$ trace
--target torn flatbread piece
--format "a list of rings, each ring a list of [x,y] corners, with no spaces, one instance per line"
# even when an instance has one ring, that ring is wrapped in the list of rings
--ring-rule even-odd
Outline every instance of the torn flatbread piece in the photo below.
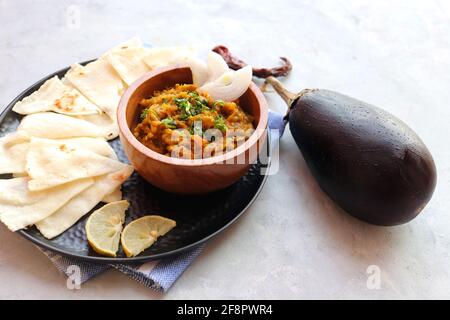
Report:
[[[54,139],[72,138],[79,137],[105,137],[104,130],[100,127],[90,122],[70,116],[49,112],[44,112],[28,115],[23,118],[18,128],[18,131],[23,131],[34,137]]]
[[[26,157],[28,150],[31,137],[24,135],[24,132],[19,131],[4,137],[0,138],[0,174],[8,173],[13,174],[14,177],[27,176],[26,167]],[[102,138],[93,138],[79,137],[81,138],[61,139],[44,139],[49,143],[57,144],[58,145],[63,143],[73,147],[82,148],[89,150],[103,156],[116,160],[118,159],[114,149]]]
[[[7,173],[20,175],[21,174],[25,174],[25,157],[28,150],[28,146],[29,136],[25,133],[19,132],[16,132],[0,138],[0,174],[7,174]]]
[[[12,231],[16,231],[36,223],[46,218],[63,206],[72,198],[84,190],[93,185],[94,181],[92,178],[82,179],[75,181],[50,189],[43,191],[33,192],[28,189],[29,177],[21,177],[23,178],[3,179],[0,180],[0,220]]]
[[[79,137],[79,138],[64,139],[52,140],[48,140],[52,143],[58,144],[62,144],[62,143],[66,144],[70,147],[71,146],[88,150],[102,156],[107,157],[114,160],[119,160],[116,153],[109,143],[102,139],[98,138]]]
[[[154,48],[146,49],[146,54],[142,60],[152,69],[165,66],[176,63],[185,63],[191,58],[196,55],[197,50],[193,47],[178,47],[158,47]]]
[[[65,78],[87,98],[114,119],[120,98],[125,88],[123,81],[108,61],[104,57],[88,64],[84,67],[78,64],[73,65],[70,70],[66,73]]]
[[[101,110],[93,103],[86,98],[76,89],[63,83],[57,76],[55,76],[44,83],[39,89],[15,104],[12,110],[20,114],[26,115],[40,112],[51,111],[68,115],[79,115],[96,114],[101,113]]]
[[[117,156],[114,150],[109,143],[104,140],[105,139],[97,138],[81,137],[66,139],[53,139],[37,138],[34,137],[29,140],[35,142],[41,142],[43,146],[51,144],[61,148],[64,144],[68,148],[84,149],[95,153],[101,156],[107,157],[114,160],[118,160]]]
[[[107,203],[114,202],[122,200],[122,192],[120,187],[118,187],[110,193],[104,196],[101,200],[101,202]]]
[[[93,115],[77,116],[77,118],[91,123],[100,128],[102,134],[106,139],[111,140],[115,138],[119,135],[119,130],[116,117],[112,117],[105,113],[101,113],[103,114]]]
[[[106,53],[117,52],[123,50],[129,49],[130,48],[143,47],[143,45],[142,41],[139,36],[135,36],[125,41],[114,47]]]
[[[146,50],[141,47],[131,47],[118,51],[113,51],[105,55],[106,60],[108,61],[120,76],[125,83],[129,86],[140,77],[151,70],[143,60],[143,59],[146,54]]]
[[[128,179],[134,169],[130,166],[126,165],[122,170],[95,178],[94,184],[73,198],[61,208],[50,216],[35,224],[38,229],[46,238],[50,239],[59,235],[68,229],[78,221],[82,217],[93,209],[102,199],[106,194],[110,193]]]
[[[30,144],[26,158],[26,169],[30,179],[27,185],[31,191],[43,190],[75,180],[111,173],[123,169],[125,164],[113,159],[100,155],[89,150],[64,143],[56,144],[45,139],[32,138]]]

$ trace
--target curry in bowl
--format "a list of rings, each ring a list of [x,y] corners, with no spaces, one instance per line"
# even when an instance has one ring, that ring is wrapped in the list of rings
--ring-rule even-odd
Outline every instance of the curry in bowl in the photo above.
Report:
[[[179,158],[192,159],[206,158],[223,154],[236,148],[247,140],[254,131],[253,117],[245,112],[239,105],[239,101],[229,101],[215,100],[204,91],[199,92],[194,84],[178,84],[165,90],[154,92],[152,96],[142,100],[139,104],[143,107],[138,124],[133,130],[134,136],[144,145],[154,151],[167,156]]]

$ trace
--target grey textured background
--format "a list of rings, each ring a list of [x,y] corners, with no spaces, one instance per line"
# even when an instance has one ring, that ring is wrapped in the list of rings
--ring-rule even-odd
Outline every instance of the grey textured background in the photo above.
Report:
[[[260,197],[239,222],[211,242],[203,253],[163,298],[450,298],[450,221],[449,217],[450,171],[449,129],[450,111],[450,6],[448,1],[393,0],[389,1],[238,1],[48,1],[0,0],[0,106],[4,106],[26,87],[47,74],[75,62],[96,57],[112,46],[136,34],[154,45],[199,44],[206,48],[222,43],[253,64],[269,65],[277,63],[277,56],[284,55],[292,59],[294,66],[293,74],[283,82],[294,91],[307,87],[320,87],[336,90],[380,106],[401,118],[418,132],[433,153],[439,171],[438,184],[434,197],[421,216],[406,225],[393,228],[373,227],[355,220],[336,208],[320,190],[307,170],[288,130],[282,141],[280,171],[270,178]],[[74,291],[67,290],[65,279],[31,243],[10,232],[2,225],[0,229],[0,298],[120,298],[162,298],[116,271],[107,272]],[[381,289],[367,289],[368,265],[378,265],[381,271]],[[283,102],[273,94],[267,94],[271,108],[284,112]]]

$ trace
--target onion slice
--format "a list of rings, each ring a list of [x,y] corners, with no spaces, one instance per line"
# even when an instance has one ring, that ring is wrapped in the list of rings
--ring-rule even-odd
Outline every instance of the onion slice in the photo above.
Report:
[[[192,73],[193,83],[195,85],[198,87],[202,86],[207,81],[208,77],[208,73],[207,66],[204,62],[197,58],[193,57],[189,59],[188,58],[187,64],[188,64],[190,68]]]
[[[227,64],[223,58],[222,57],[222,56],[212,51],[211,50],[208,54],[207,61],[207,67],[208,77],[207,81],[210,82],[214,81],[224,74],[228,71],[230,70]]]
[[[252,69],[249,65],[243,68],[236,71],[229,71],[223,74],[218,78],[214,81],[208,82],[199,88],[199,91],[207,92],[208,94],[216,100],[233,101],[237,99],[245,93],[249,86],[251,82],[252,78]]]

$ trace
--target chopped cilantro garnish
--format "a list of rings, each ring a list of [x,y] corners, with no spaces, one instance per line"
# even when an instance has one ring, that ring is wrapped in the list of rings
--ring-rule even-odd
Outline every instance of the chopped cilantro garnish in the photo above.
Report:
[[[200,96],[198,99],[200,103],[206,106],[208,106],[208,100],[204,97]]]
[[[225,122],[224,118],[220,115],[215,119],[214,127],[219,130],[223,132],[224,132],[228,129],[225,123]]]
[[[208,107],[201,103],[200,101],[196,100],[194,106],[194,107],[191,111],[191,115],[194,115],[192,116],[199,114]]]
[[[190,106],[190,103],[187,99],[183,98],[175,98],[174,101],[176,105],[180,108],[183,108],[189,110]]]
[[[170,117],[168,117],[164,119],[160,122],[162,123],[167,127],[171,129],[173,129],[177,128],[176,125],[175,120]]]
[[[216,100],[213,105],[215,106],[213,107],[223,107],[225,103],[223,102],[225,101],[220,100]]]
[[[190,102],[186,99],[182,98],[175,98],[174,101],[177,106],[181,109],[181,114],[180,118],[181,120],[185,120],[191,116],[191,110],[192,106]]]
[[[177,106],[181,111],[180,119],[185,120],[192,116],[199,115],[202,111],[209,110],[208,101],[205,97],[201,96],[195,91],[192,91],[188,93],[190,100],[183,98],[177,98],[173,100]]]
[[[140,117],[142,121],[143,120],[147,117],[147,116],[150,110],[151,109],[144,109],[141,113]]]
[[[179,118],[179,119],[185,121],[183,120],[187,120],[190,116],[190,114],[188,114],[183,110],[180,115]]]
[[[199,95],[196,91],[192,91],[188,93],[189,96],[193,98],[195,98],[199,97]]]
[[[206,110],[210,110],[209,108],[208,101],[205,97],[197,95],[193,102],[195,107],[193,116],[194,115],[201,113],[201,112]]]

